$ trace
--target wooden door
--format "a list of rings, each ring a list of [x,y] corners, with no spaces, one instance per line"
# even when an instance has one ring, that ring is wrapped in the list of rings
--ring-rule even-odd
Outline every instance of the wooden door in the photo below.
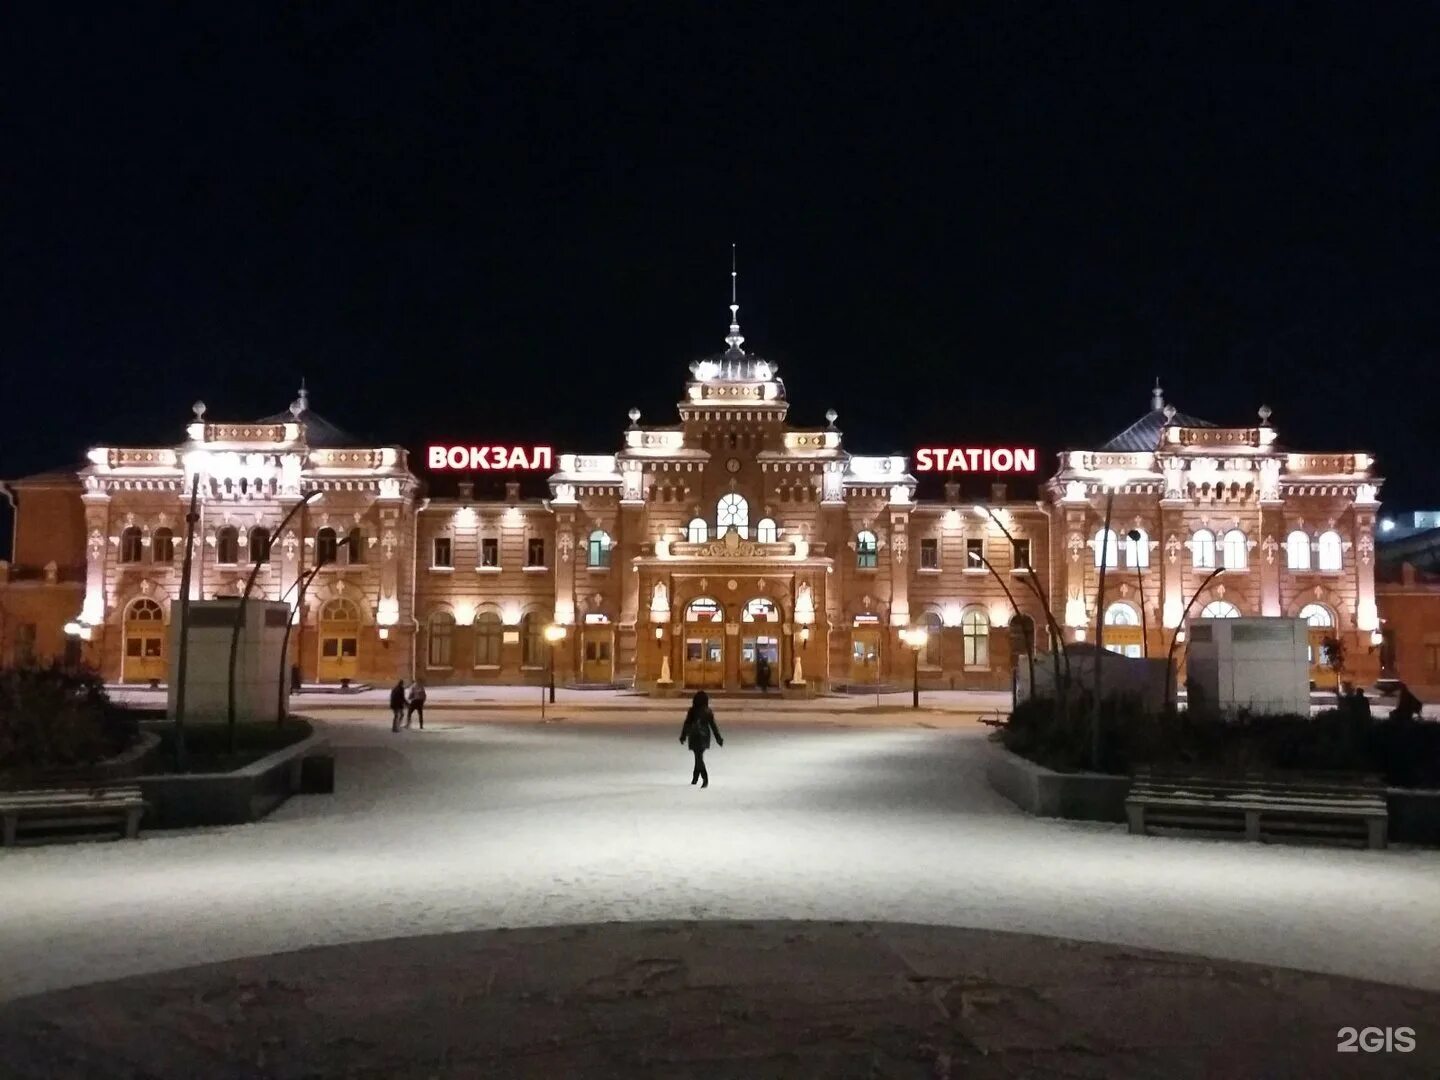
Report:
[[[124,654],[122,666],[122,683],[148,683],[153,680],[164,681],[168,678],[166,654],[166,629],[163,619],[163,611],[155,601],[144,598],[135,601],[126,612],[124,627]]]
[[[873,684],[878,682],[880,670],[879,657],[879,645],[880,629],[875,627],[861,627],[852,630],[852,643],[850,673],[850,683],[855,684]]]
[[[752,687],[757,685],[756,673],[758,659],[763,655],[770,663],[770,687],[780,686],[779,645],[777,637],[764,634],[742,637],[741,644],[739,677],[741,687]]]
[[[721,688],[724,684],[724,639],[722,633],[698,633],[692,630],[687,636],[685,646],[684,685],[691,688]]]
[[[613,682],[613,630],[607,626],[602,628],[586,628],[583,632],[583,659],[582,680],[587,683],[608,684]]]

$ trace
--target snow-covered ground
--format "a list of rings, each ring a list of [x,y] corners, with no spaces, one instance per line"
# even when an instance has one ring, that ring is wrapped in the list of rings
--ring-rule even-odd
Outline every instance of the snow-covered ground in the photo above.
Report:
[[[983,728],[813,725],[738,719],[720,710],[726,745],[710,752],[712,784],[708,791],[689,786],[689,755],[677,742],[678,724],[624,720],[579,724],[468,723],[456,712],[433,713],[429,731],[394,734],[374,715],[329,721],[338,753],[336,796],[296,798],[258,826],[148,836],[140,841],[21,849],[0,853],[0,998],[124,975],[318,944],[479,928],[616,920],[785,918],[889,920],[1018,930],[1247,960],[1440,989],[1440,851],[1373,852],[1131,837],[1120,827],[1029,819],[991,791],[983,778]]]

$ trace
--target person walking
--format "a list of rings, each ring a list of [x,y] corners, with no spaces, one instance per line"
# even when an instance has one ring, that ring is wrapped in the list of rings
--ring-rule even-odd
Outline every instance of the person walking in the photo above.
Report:
[[[685,719],[679,742],[688,744],[694,756],[694,767],[691,784],[701,782],[701,787],[708,787],[708,773],[704,759],[704,753],[709,748],[712,732],[717,745],[723,746],[723,741],[708,703],[708,695],[703,691],[696,691]]]
[[[392,732],[398,732],[406,709],[406,694],[404,682],[402,678],[391,690],[389,702],[392,713]]]
[[[410,688],[408,703],[408,712],[406,718],[405,727],[410,728],[411,720],[418,715],[420,731],[424,729],[423,716],[423,710],[427,694],[422,682],[417,680]]]
[[[756,683],[763,693],[768,693],[771,683],[771,669],[770,662],[767,657],[762,654],[757,657],[756,668]]]

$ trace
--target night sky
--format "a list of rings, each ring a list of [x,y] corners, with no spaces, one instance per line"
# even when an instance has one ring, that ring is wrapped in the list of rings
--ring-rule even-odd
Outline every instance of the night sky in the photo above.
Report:
[[[56,4],[7,12],[3,62],[0,260],[0,477],[73,464],[91,443],[174,443],[199,397],[215,419],[250,419],[285,408],[304,376],[316,410],[344,428],[383,442],[531,440],[590,452],[616,450],[632,404],[652,423],[672,423],[689,361],[724,348],[730,243],[739,244],[741,321],[749,349],[779,364],[799,424],[820,424],[834,406],[852,452],[909,452],[919,444],[1005,441],[1054,449],[1100,441],[1145,411],[1155,375],[1180,409],[1222,423],[1249,424],[1267,402],[1284,443],[1378,453],[1390,507],[1440,503],[1432,472],[1434,359],[1440,344],[1439,7],[1210,5],[1193,17],[1088,4],[943,6],[925,14],[845,5],[709,5],[647,17],[459,4],[425,14],[397,5],[283,4],[261,14],[210,3],[64,17]]]

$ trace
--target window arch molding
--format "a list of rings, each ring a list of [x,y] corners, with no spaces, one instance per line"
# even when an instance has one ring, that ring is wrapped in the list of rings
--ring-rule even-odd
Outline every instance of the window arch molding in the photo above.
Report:
[[[1242,617],[1238,607],[1232,602],[1221,599],[1214,599],[1205,604],[1198,617],[1203,619],[1234,618]]]

